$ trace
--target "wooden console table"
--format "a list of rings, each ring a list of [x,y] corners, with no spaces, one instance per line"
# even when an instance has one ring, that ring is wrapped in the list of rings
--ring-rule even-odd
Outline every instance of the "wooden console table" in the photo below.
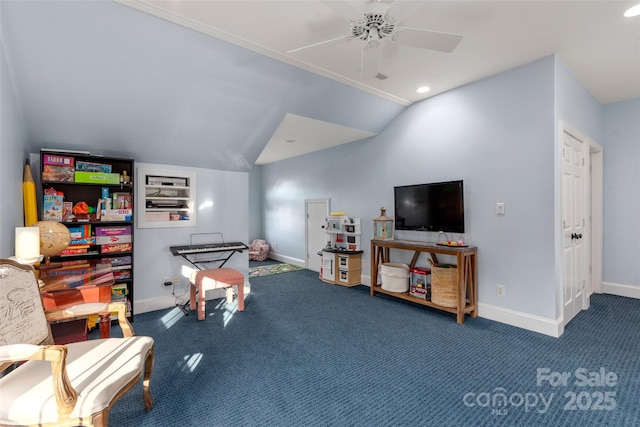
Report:
[[[371,240],[371,280],[370,295],[375,296],[377,292],[452,313],[457,315],[457,323],[464,324],[464,315],[469,314],[473,317],[477,317],[477,248],[472,246],[462,247],[443,246],[432,243],[402,240]],[[458,302],[457,307],[444,307],[434,303],[430,299],[424,300],[412,296],[407,293],[401,293],[384,290],[378,283],[378,276],[379,266],[383,263],[390,262],[390,249],[406,250],[415,252],[410,264],[410,268],[414,268],[420,253],[428,253],[434,263],[438,264],[437,254],[450,255],[456,256],[458,291]]]

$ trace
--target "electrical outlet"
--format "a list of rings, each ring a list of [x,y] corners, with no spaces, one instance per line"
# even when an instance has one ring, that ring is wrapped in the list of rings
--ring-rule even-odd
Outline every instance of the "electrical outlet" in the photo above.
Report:
[[[497,286],[496,284],[496,293],[498,297],[504,297],[505,295],[505,286],[503,285],[498,284]]]
[[[361,261],[361,267],[364,268],[365,268],[365,261],[364,257]]]
[[[178,285],[180,281],[180,277],[178,275],[174,275],[172,278],[172,284],[174,285]]]
[[[170,286],[172,285],[172,281],[171,281],[170,277],[166,276],[163,276],[162,282],[163,286]]]
[[[276,244],[278,243],[272,243],[271,245],[274,250],[276,250],[278,245]]]

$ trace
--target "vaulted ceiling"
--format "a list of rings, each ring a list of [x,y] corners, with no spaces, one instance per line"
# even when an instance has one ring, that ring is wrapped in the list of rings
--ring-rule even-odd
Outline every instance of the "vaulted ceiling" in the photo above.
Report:
[[[58,1],[0,2],[2,48],[14,95],[21,110],[33,152],[45,147],[87,150],[104,154],[130,156],[142,162],[245,171],[255,163],[266,163],[380,133],[408,104],[555,53],[600,102],[605,103],[640,97],[640,18],[623,18],[622,13],[635,1],[466,1],[414,2],[399,0],[388,9],[408,27],[461,35],[461,40],[450,53],[383,42],[377,77],[361,77],[363,41],[349,38],[349,16],[361,9],[365,2],[321,1],[119,1]],[[332,39],[341,40],[294,52],[287,51]],[[426,95],[414,91],[423,84],[432,88]]]

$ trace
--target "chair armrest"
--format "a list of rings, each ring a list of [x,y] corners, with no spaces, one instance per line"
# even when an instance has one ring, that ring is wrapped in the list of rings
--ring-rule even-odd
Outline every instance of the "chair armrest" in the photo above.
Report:
[[[12,344],[0,346],[0,363],[13,363],[27,360],[37,352],[39,351],[40,347],[39,345],[25,344]]]
[[[41,360],[51,362],[52,368],[53,391],[56,399],[59,415],[66,416],[70,414],[75,406],[78,396],[76,391],[71,384],[67,374],[66,367],[67,347],[63,345],[43,345],[43,346],[24,344],[14,344],[10,345],[0,346],[0,362],[7,362],[9,363],[32,360]]]
[[[108,304],[107,309],[110,312],[117,312],[118,316],[118,322],[121,329],[125,338],[134,336],[134,331],[132,326],[128,320],[126,316],[126,304],[123,302],[113,302]]]

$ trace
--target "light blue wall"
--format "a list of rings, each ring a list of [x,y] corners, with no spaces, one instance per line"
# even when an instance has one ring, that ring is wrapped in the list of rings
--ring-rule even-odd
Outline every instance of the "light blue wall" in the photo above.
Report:
[[[249,172],[249,242],[254,239],[259,239],[263,238],[264,234],[262,199],[263,190],[262,185],[262,166],[254,165]]]
[[[555,57],[555,96],[556,124],[560,121],[564,122],[584,135],[602,145],[603,143],[603,107],[583,85],[578,81],[574,75],[558,57]]]
[[[24,123],[17,104],[6,62],[3,39],[0,39],[0,199],[2,206],[0,210],[0,258],[5,258],[14,255],[15,227],[24,225],[22,190],[21,185],[25,161],[28,157],[27,146],[27,137]]]
[[[169,171],[176,170],[196,173],[197,193],[197,227],[165,228],[136,228],[134,237],[135,251],[134,265],[136,313],[171,306],[174,300],[171,287],[162,286],[163,277],[181,276],[181,281],[175,292],[186,302],[188,298],[188,276],[182,275],[186,270],[182,267],[193,268],[180,257],[172,256],[168,246],[189,244],[191,235],[197,233],[206,233],[221,232],[226,242],[247,242],[249,217],[248,213],[249,199],[248,194],[249,182],[248,173],[141,163],[137,163],[135,168]],[[248,278],[248,256],[247,251],[233,255],[225,266],[237,269]],[[211,269],[221,264],[210,264]]]
[[[605,105],[604,112],[604,215],[603,231],[604,235],[603,253],[604,257],[603,280],[609,283],[640,287],[640,219],[640,169],[638,163],[640,159],[640,99]]]
[[[561,191],[562,169],[561,153],[563,128],[568,127],[572,132],[576,132],[581,136],[587,138],[586,146],[587,154],[589,149],[587,141],[592,140],[602,145],[603,133],[603,107],[577,79],[557,55],[555,59],[554,88],[556,139],[555,151],[556,155],[556,161],[555,212],[554,223],[556,230],[555,239],[556,275],[556,304],[557,318],[563,315],[563,284],[564,276],[563,269],[562,250],[563,244],[561,231],[562,209],[562,196]]]
[[[479,248],[478,262],[479,302],[551,319],[556,319],[554,269],[554,192],[554,58],[548,57],[533,63],[437,96],[409,107],[377,137],[265,166],[263,171],[265,226],[267,240],[278,243],[278,252],[304,261],[304,199],[331,197],[331,210],[344,210],[349,215],[362,218],[364,258],[369,262],[369,241],[372,237],[372,219],[383,205],[393,212],[393,186],[456,179],[464,179],[465,189],[466,229],[465,240]],[[406,232],[395,237],[413,240],[435,241],[438,236],[431,233]],[[495,215],[495,202],[505,202],[506,216]],[[506,298],[497,298],[495,290],[496,284],[506,285]],[[427,263],[421,258],[419,264]]]
[[[558,122],[563,122],[603,147],[603,182],[603,282],[613,285],[640,287],[640,264],[631,260],[640,260],[640,247],[636,244],[640,239],[640,198],[637,190],[640,186],[640,173],[637,165],[640,158],[640,100],[638,99],[602,106],[573,75],[560,59],[556,58],[556,115]]]

